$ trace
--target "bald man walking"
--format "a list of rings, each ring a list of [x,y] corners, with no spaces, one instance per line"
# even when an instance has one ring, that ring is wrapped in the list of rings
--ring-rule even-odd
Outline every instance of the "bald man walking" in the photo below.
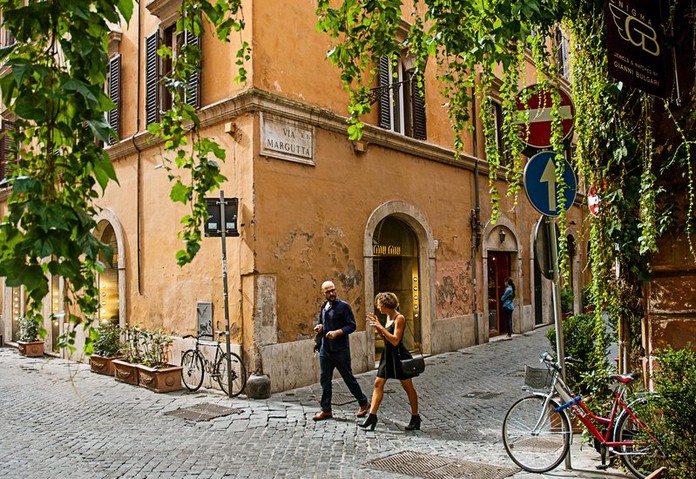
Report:
[[[326,281],[322,284],[321,291],[325,298],[319,313],[318,322],[314,329],[317,333],[321,333],[321,346],[319,351],[320,383],[322,388],[321,411],[313,416],[313,420],[318,421],[332,418],[332,381],[334,369],[338,370],[348,388],[360,405],[356,417],[364,417],[369,410],[370,405],[366,396],[362,391],[352,372],[351,363],[350,347],[348,335],[356,330],[356,323],[352,309],[348,303],[338,298],[334,282]]]

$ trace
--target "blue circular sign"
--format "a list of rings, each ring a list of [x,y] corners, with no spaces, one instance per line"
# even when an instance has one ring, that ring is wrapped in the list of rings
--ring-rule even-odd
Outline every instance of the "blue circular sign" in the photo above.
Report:
[[[534,208],[542,214],[549,216],[556,216],[560,214],[561,207],[558,203],[558,191],[560,187],[556,174],[555,152],[545,151],[533,156],[526,165],[523,176],[524,189],[530,202]],[[574,202],[577,190],[577,182],[574,171],[568,161],[564,159],[565,168],[562,177],[565,184],[564,195],[565,202],[564,209],[568,210]]]

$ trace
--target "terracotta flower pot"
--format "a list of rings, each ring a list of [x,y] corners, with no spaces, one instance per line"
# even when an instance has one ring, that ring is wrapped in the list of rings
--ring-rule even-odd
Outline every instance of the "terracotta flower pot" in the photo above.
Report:
[[[19,354],[28,357],[42,357],[44,354],[44,341],[17,341]]]
[[[162,368],[153,368],[139,364],[138,366],[138,384],[146,388],[159,393],[177,391],[183,388],[181,380],[181,372],[183,368],[180,366],[169,365]]]
[[[95,373],[100,374],[112,376],[114,375],[114,371],[113,360],[118,359],[118,356],[114,356],[108,357],[96,355],[92,355],[90,358],[90,370]]]
[[[114,369],[113,374],[115,379],[119,381],[134,385],[138,385],[138,376],[139,372],[138,365],[123,360],[117,359],[113,359],[112,364]]]

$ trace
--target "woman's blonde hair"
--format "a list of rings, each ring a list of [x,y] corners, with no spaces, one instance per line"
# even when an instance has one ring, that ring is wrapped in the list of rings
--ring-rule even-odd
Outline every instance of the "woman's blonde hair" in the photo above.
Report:
[[[381,303],[385,307],[391,309],[395,309],[399,306],[399,302],[397,297],[394,293],[390,292],[383,292],[377,294],[375,298],[375,305],[379,306]]]

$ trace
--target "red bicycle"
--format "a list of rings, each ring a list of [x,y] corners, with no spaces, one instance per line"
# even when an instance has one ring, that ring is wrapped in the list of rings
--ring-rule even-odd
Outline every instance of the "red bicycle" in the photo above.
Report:
[[[651,438],[649,425],[653,422],[647,417],[647,397],[641,396],[627,404],[626,397],[626,386],[640,377],[638,373],[608,376],[610,380],[616,382],[611,409],[608,418],[592,412],[583,401],[582,396],[573,394],[561,378],[560,367],[549,353],[543,353],[540,358],[546,369],[528,368],[525,382],[533,388],[541,386],[529,380],[540,372],[545,373],[543,385],[547,392],[536,392],[515,402],[508,411],[503,422],[502,430],[504,446],[511,459],[524,470],[537,473],[547,472],[558,466],[568,453],[572,436],[568,411],[572,412],[584,425],[595,440],[595,444],[603,459],[600,468],[608,468],[607,453],[617,455],[628,469],[638,478],[643,479],[664,464],[664,456]]]

